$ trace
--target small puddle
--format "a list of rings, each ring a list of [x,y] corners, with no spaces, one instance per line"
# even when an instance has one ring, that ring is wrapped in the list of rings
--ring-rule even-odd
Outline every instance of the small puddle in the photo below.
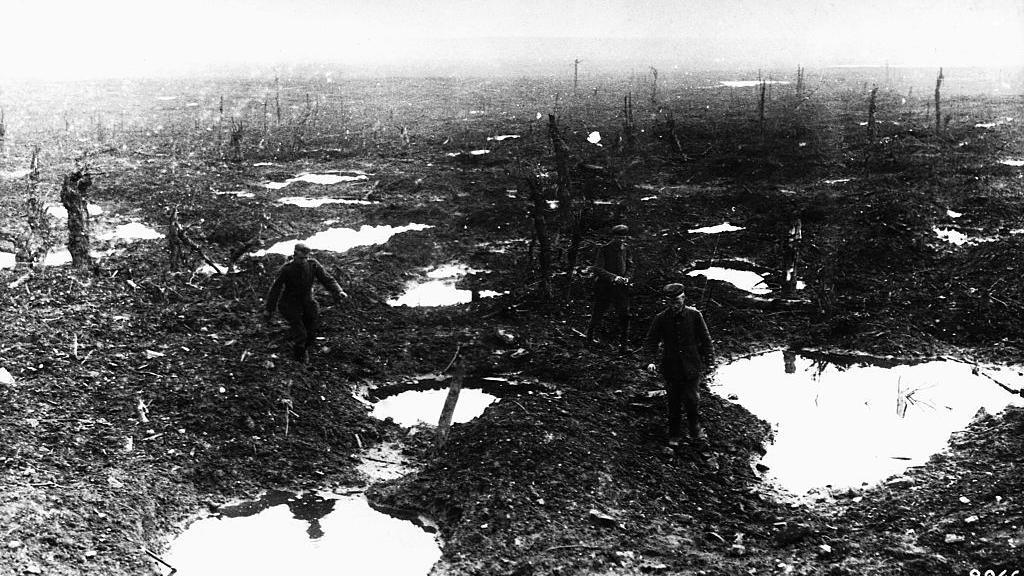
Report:
[[[63,266],[72,263],[72,255],[67,247],[51,249],[44,257],[42,263],[45,266],[50,267]],[[102,251],[91,251],[90,255],[95,261],[109,256],[123,253],[122,248]]]
[[[329,204],[371,205],[375,202],[359,199],[337,198],[322,198],[300,197],[282,197],[277,200],[278,203],[292,205],[305,208],[314,208]]]
[[[268,249],[254,252],[253,256],[258,257],[272,253],[286,255],[292,254],[295,244],[304,243],[312,249],[339,252],[344,252],[355,247],[386,243],[392,236],[403,232],[424,230],[433,226],[413,223],[405,226],[394,227],[389,225],[375,226],[364,225],[358,230],[350,228],[332,228],[318,233],[304,240],[292,240],[276,243]]]
[[[254,198],[255,194],[254,193],[242,190],[238,190],[236,191],[214,191],[214,194],[219,195],[228,195],[237,197],[242,198]]]
[[[45,212],[53,218],[65,220],[68,218],[68,214],[67,209],[62,205],[50,203],[45,205]],[[104,213],[103,207],[88,202],[87,207],[88,216],[98,216]]]
[[[27,169],[7,170],[0,171],[0,179],[16,179],[23,178],[27,176],[31,173],[31,169],[25,168]]]
[[[0,269],[4,269],[13,268],[16,266],[16,256],[14,253],[4,252],[0,252]]]
[[[763,459],[771,475],[786,489],[796,494],[831,485],[835,489],[874,483],[926,461],[931,455],[943,450],[951,433],[965,428],[981,407],[993,415],[1010,404],[1023,405],[1022,399],[1006,391],[983,375],[973,375],[971,363],[944,361],[897,365],[890,368],[874,365],[843,366],[780,350],[731,363],[718,369],[712,390],[722,397],[731,398],[773,426],[776,438]],[[1024,386],[1024,378],[1016,369],[989,367],[981,370],[1016,389]]]
[[[127,242],[142,240],[162,239],[166,236],[153,228],[139,222],[130,222],[118,225],[112,230],[99,234],[98,239],[107,241],[116,240],[121,240]]]
[[[998,238],[992,237],[971,237],[953,229],[941,229],[935,226],[933,230],[938,238],[953,245],[958,246],[971,245],[981,243],[992,242],[998,240]]]
[[[951,218],[955,219],[959,218],[963,216],[963,213],[961,213],[954,211],[950,209],[947,209],[947,216]]]
[[[722,267],[711,267],[689,271],[686,276],[703,276],[710,280],[717,280],[729,283],[739,289],[755,295],[763,295],[770,294],[771,290],[765,283],[763,276],[748,270],[740,270]]]
[[[1015,167],[1024,167],[1024,160],[1018,159],[1004,159],[1000,161],[1000,164]]]
[[[399,393],[379,400],[374,405],[371,416],[382,420],[390,417],[401,426],[410,427],[422,423],[432,425],[437,425],[448,394],[448,389],[437,389],[435,390],[416,390]],[[473,388],[463,388],[459,394],[458,401],[452,417],[452,423],[465,423],[481,415],[488,406],[497,400],[497,397]]]
[[[601,138],[602,140],[601,134],[597,131],[593,131],[588,135],[587,140],[589,143],[600,146]]]
[[[338,574],[386,574],[425,576],[441,558],[441,549],[435,537],[411,522],[398,519],[374,510],[362,494],[341,494],[325,492],[298,495],[286,492],[271,492],[259,500],[221,507],[218,514],[195,521],[171,544],[162,558],[176,569],[175,576],[222,576],[228,574],[244,574],[248,576],[278,576],[286,574],[300,574],[304,576],[332,576]]]
[[[463,264],[452,263],[434,268],[426,272],[427,281],[413,281],[408,283],[404,292],[400,297],[387,301],[388,306],[432,307],[461,304],[473,301],[473,291],[456,288],[456,284],[467,275],[482,272],[481,270],[474,270]],[[483,298],[498,296],[503,293],[488,290],[478,291],[478,297]]]
[[[499,135],[486,138],[489,141],[503,141],[507,139],[516,139],[520,138],[520,135],[514,135],[511,134],[507,135]]]
[[[841,184],[850,182],[854,180],[854,178],[838,178],[836,179],[829,179],[823,180],[824,183],[830,185]]]
[[[728,222],[719,225],[693,229],[688,230],[689,233],[716,234],[725,232],[729,232],[743,230],[746,228],[733,225]]]
[[[445,154],[449,157],[458,157],[463,155],[478,156],[489,154],[491,151],[487,149],[480,149],[478,150],[473,150],[465,153],[463,152],[454,152]]]
[[[320,185],[332,185],[347,182],[363,181],[368,180],[368,175],[362,173],[344,174],[322,173],[304,173],[282,182],[266,182],[263,187],[273,190],[283,189],[293,183],[298,182],[305,182]]]

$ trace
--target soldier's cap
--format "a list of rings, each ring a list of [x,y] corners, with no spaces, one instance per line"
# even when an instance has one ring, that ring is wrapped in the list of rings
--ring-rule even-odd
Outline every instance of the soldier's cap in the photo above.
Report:
[[[311,251],[307,245],[303,243],[297,243],[294,247],[294,252],[297,253],[309,255]]]
[[[611,228],[611,233],[615,235],[629,235],[629,230],[628,226],[620,224],[615,226]]]
[[[663,293],[667,296],[671,297],[675,297],[684,292],[685,288],[684,284],[680,283],[671,283],[663,286]]]

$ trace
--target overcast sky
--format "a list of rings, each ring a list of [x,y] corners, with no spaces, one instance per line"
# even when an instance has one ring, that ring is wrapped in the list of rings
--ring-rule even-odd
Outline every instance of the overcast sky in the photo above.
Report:
[[[497,44],[481,43],[480,38],[574,38],[582,42],[562,44],[565,51],[586,51],[586,39],[619,38],[635,41],[615,43],[618,58],[651,59],[653,65],[707,67],[704,55],[680,54],[688,62],[668,62],[664,41],[707,39],[718,62],[770,65],[782,61],[815,65],[839,64],[978,65],[1010,66],[1024,64],[1024,0],[450,0],[442,2],[403,0],[0,0],[0,76],[62,77],[108,75],[161,75],[209,65],[329,61],[365,65],[437,58],[481,62],[489,59],[544,58],[608,58],[608,53],[557,54],[559,43],[504,42]],[[641,39],[661,39],[663,50],[646,53]]]

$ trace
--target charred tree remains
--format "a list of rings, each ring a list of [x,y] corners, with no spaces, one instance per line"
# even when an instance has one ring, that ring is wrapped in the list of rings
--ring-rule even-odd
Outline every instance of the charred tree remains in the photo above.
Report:
[[[92,265],[92,259],[90,253],[90,223],[88,209],[87,193],[92,184],[92,178],[86,167],[82,168],[65,176],[62,183],[60,199],[68,214],[67,224],[68,232],[67,246],[72,257],[72,266],[80,268]]]

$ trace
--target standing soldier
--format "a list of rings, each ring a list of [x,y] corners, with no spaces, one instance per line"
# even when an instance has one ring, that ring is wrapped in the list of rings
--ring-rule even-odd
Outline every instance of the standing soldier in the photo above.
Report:
[[[347,295],[334,278],[330,276],[319,262],[309,256],[311,250],[304,244],[299,243],[295,245],[292,259],[282,265],[266,297],[265,315],[268,322],[272,320],[275,309],[279,310],[289,324],[291,330],[293,358],[297,361],[309,364],[309,349],[314,343],[319,322],[319,306],[313,295],[313,280],[319,281],[333,296],[336,302]]]
[[[699,423],[699,386],[705,371],[714,367],[715,359],[713,343],[701,312],[685,305],[684,284],[672,283],[663,288],[665,295],[669,300],[669,306],[654,318],[644,342],[644,351],[649,355],[654,355],[660,343],[663,349],[660,370],[666,382],[667,391],[669,444],[673,446],[678,444],[681,438],[681,404],[686,410],[689,435],[692,440],[706,440],[706,435]],[[654,371],[655,365],[650,363],[648,370]]]
[[[594,275],[594,297],[592,313],[586,336],[592,340],[604,314],[611,305],[615,308],[617,335],[622,346],[627,345],[630,305],[629,296],[630,278],[633,266],[630,250],[624,239],[629,233],[628,227],[620,224],[611,229],[612,239],[598,248],[594,265],[589,269]]]

